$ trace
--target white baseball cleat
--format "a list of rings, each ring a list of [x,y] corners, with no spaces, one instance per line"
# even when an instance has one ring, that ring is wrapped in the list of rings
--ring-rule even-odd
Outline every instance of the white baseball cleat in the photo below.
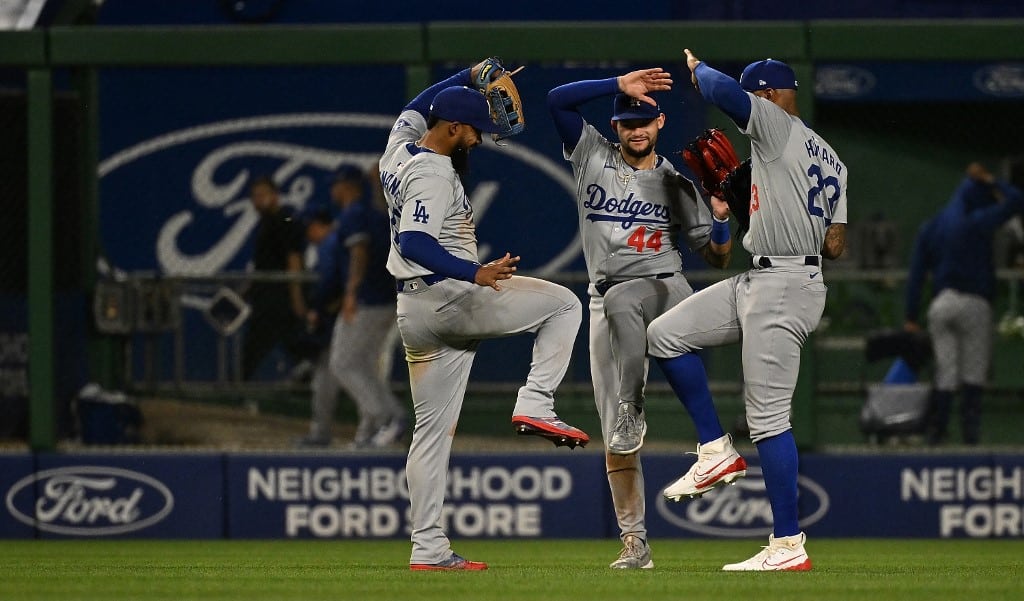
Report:
[[[697,460],[687,473],[666,487],[662,494],[667,500],[679,502],[684,498],[696,498],[719,486],[733,483],[738,479],[746,475],[746,462],[733,447],[731,435],[727,434],[717,439],[697,447]]]
[[[803,532],[796,535],[779,538],[775,538],[773,534],[769,536],[769,544],[753,557],[743,562],[724,565],[722,571],[808,571],[812,569],[812,564],[804,547],[806,536]]]

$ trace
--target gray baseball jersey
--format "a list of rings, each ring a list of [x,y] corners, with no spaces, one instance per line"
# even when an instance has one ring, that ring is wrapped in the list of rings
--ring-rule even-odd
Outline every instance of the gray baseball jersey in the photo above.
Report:
[[[690,181],[677,172],[670,162],[659,156],[656,168],[648,170],[636,170],[624,162],[618,146],[610,142],[589,124],[584,124],[580,140],[567,159],[571,162],[576,179],[580,229],[584,255],[591,282],[622,280],[668,272],[680,272],[682,262],[676,240],[682,232],[690,249],[697,249],[708,243],[711,227],[711,214]]]
[[[619,402],[643,403],[648,368],[646,330],[651,321],[693,293],[681,271],[680,238],[695,251],[709,242],[712,214],[690,181],[676,171],[669,161],[659,156],[653,169],[636,170],[624,162],[619,146],[606,139],[592,125],[584,123],[579,142],[565,157],[571,163],[575,178],[581,240],[590,281],[590,360],[595,399],[606,448],[615,424]],[[608,475],[621,537],[632,535],[646,540],[644,476],[636,455],[618,462]],[[599,292],[597,284],[615,282],[614,286]],[[625,460],[636,469],[621,469]]]
[[[797,117],[789,114],[777,106],[748,92],[751,103],[751,113],[745,133],[750,136],[752,174],[750,227],[743,241],[744,246],[752,255],[785,256],[819,255],[829,223],[847,223],[847,170],[832,147]]]
[[[387,148],[380,161],[380,176],[391,210],[393,235],[392,246],[387,265],[389,271],[398,279],[403,280],[430,274],[429,270],[402,257],[399,251],[397,236],[399,231],[422,231],[437,239],[442,247],[456,257],[474,262],[478,260],[473,211],[461,182],[451,163],[450,158],[419,147],[415,143],[426,130],[426,120],[418,111],[409,110],[403,112],[395,124],[389,137]],[[415,203],[406,209],[406,202]]]
[[[650,355],[665,358],[741,340],[746,417],[754,443],[790,430],[790,406],[799,371],[801,347],[809,334],[818,326],[824,308],[827,289],[822,279],[820,254],[826,228],[832,223],[847,223],[846,193],[847,169],[833,149],[802,121],[766,100],[749,93],[752,106],[746,133],[751,139],[752,174],[750,230],[744,239],[744,247],[754,255],[754,269],[717,283],[693,295],[654,321],[647,329]]]

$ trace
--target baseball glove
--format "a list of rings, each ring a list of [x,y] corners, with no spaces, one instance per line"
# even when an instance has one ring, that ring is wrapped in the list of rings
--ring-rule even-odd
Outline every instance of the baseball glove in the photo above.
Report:
[[[740,231],[748,230],[749,226],[751,173],[749,159],[740,162],[731,143],[722,130],[716,128],[706,130],[699,136],[688,144],[680,154],[699,181],[706,193],[716,196],[727,202],[731,212],[738,222]]]
[[[496,142],[502,139],[521,133],[525,128],[525,121],[522,103],[518,90],[511,76],[521,71],[523,66],[513,71],[508,71],[501,62],[499,58],[492,57],[483,61],[474,82],[476,88],[484,94],[490,107],[492,118],[502,131],[491,135]]]

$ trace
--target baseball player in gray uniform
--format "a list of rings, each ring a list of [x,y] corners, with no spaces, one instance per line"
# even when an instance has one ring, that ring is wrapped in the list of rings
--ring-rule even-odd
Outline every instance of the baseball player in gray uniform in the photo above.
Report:
[[[542,435],[559,445],[584,445],[589,439],[586,433],[559,420],[553,409],[553,393],[565,375],[582,316],[581,302],[569,289],[543,280],[514,276],[519,257],[508,254],[483,266],[478,262],[473,210],[462,185],[459,170],[469,150],[482,142],[482,132],[497,132],[485,96],[470,86],[475,73],[469,68],[425,90],[403,110],[393,128],[380,163],[381,180],[391,213],[392,243],[387,269],[398,279],[397,321],[408,359],[415,423],[407,464],[412,534],[411,570],[483,570],[487,564],[467,560],[454,553],[440,523],[452,442],[477,345],[481,340],[529,332],[536,334],[530,371],[525,385],[519,390],[512,421],[517,433]]]
[[[607,474],[624,549],[610,567],[624,569],[653,568],[645,523],[644,480],[638,453],[648,426],[644,418],[644,389],[647,375],[646,328],[652,320],[694,292],[681,272],[680,238],[715,266],[726,266],[731,248],[728,224],[728,205],[716,199],[719,238],[712,234],[712,214],[692,183],[653,150],[666,117],[648,93],[671,89],[671,75],[658,67],[607,79],[575,82],[554,88],[548,95],[548,104],[576,179],[580,231],[589,278],[591,371],[606,449]],[[618,143],[611,142],[581,117],[577,107],[595,98],[614,96],[611,125]]]
[[[752,256],[753,269],[697,292],[654,321],[648,328],[649,349],[693,420],[698,434],[697,461],[684,476],[668,485],[662,494],[671,500],[695,497],[746,474],[746,465],[723,430],[711,398],[703,366],[693,350],[741,341],[747,423],[758,452],[773,517],[773,531],[767,547],[746,561],[724,566],[725,571],[809,570],[812,564],[804,547],[805,535],[799,530],[797,500],[798,454],[790,423],[791,401],[798,374],[801,348],[808,335],[818,326],[827,294],[821,271],[821,257],[835,259],[844,251],[847,214],[847,169],[833,149],[798,117],[796,102],[797,79],[790,66],[770,58],[747,65],[738,82],[708,66],[686,49],[687,64],[703,97],[727,114],[751,140],[750,228],[742,242]]]

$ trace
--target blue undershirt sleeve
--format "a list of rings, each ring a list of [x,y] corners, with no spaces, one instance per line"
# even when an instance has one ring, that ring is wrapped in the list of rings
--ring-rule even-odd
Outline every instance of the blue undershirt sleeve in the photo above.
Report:
[[[554,121],[556,129],[566,149],[570,151],[576,146],[579,141],[583,131],[584,121],[578,110],[579,106],[592,99],[604,96],[613,95],[619,92],[617,76],[602,80],[586,80],[562,85],[551,90],[547,97],[548,107]]]
[[[446,88],[454,86],[468,86],[472,85],[471,76],[471,69],[467,68],[444,80],[429,87],[424,90],[405,106],[403,110],[415,110],[427,118],[430,106],[435,96],[441,91]]]
[[[1003,182],[998,181],[993,184],[993,188],[1001,192],[1004,197],[1002,202],[973,212],[968,215],[967,219],[973,228],[985,232],[993,232],[1009,219],[1020,213],[1024,205],[1020,191],[1014,187]]]
[[[905,320],[917,322],[919,318],[919,313],[924,281],[928,271],[929,257],[929,240],[932,223],[931,221],[921,227],[914,244],[906,285]]]
[[[465,281],[474,282],[479,264],[456,257],[443,248],[433,236],[424,232],[416,231],[408,231],[399,233],[399,249],[402,256],[406,259],[413,261],[436,274]]]
[[[736,80],[712,68],[702,61],[694,71],[702,96],[723,111],[739,126],[745,130],[748,124],[751,112],[751,102],[749,97]]]

